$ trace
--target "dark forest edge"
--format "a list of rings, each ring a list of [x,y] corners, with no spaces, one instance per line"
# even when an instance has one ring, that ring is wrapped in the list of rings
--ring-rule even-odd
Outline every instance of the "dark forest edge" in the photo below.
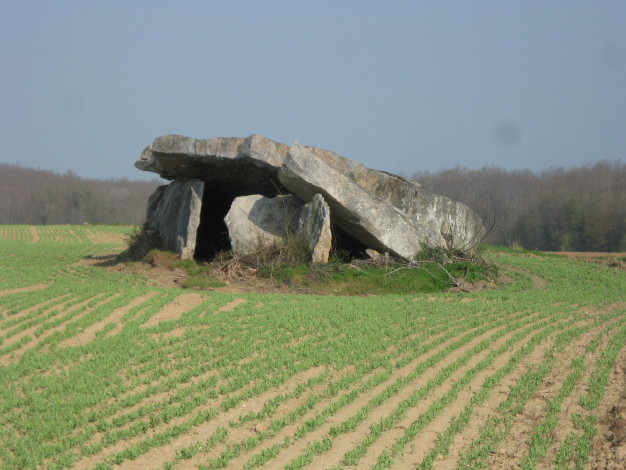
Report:
[[[62,174],[50,171],[0,163],[0,224],[48,225],[113,224],[140,224],[145,221],[147,199],[162,182],[155,178],[151,180],[105,179],[84,179],[69,170]]]
[[[507,170],[493,166],[479,169],[453,168],[432,173],[420,172],[413,174],[411,179],[418,182],[427,190],[463,202],[483,218],[485,226],[491,229],[486,242],[494,245],[515,246],[533,250],[558,251],[626,252],[626,164],[619,160],[614,162],[604,161],[568,169],[554,168],[539,172],[527,170]]]
[[[614,162],[604,161],[570,169],[554,168],[539,172],[527,170],[507,170],[494,166],[477,169],[455,168],[433,172],[417,172],[410,177],[428,190],[464,202],[483,218],[486,227],[491,229],[486,243],[547,251],[578,251],[619,252],[626,251],[626,164],[619,160]],[[121,179],[98,180],[81,178],[69,171],[64,174],[0,163],[0,224],[142,224],[145,220],[146,204],[149,196],[162,181],[155,179],[149,181]]]

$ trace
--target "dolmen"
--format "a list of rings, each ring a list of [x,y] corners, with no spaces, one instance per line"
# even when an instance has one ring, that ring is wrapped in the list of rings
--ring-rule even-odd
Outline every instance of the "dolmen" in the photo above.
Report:
[[[464,204],[426,191],[417,183],[384,171],[370,169],[359,163],[318,147],[300,145],[297,141],[290,146],[253,134],[246,138],[223,138],[195,139],[178,135],[167,135],[156,138],[142,153],[135,165],[138,169],[156,173],[172,183],[159,187],[148,200],[146,228],[158,235],[163,248],[179,253],[182,259],[210,260],[218,252],[231,250],[235,254],[249,254],[265,247],[287,243],[291,236],[302,237],[314,263],[327,262],[332,249],[341,250],[357,257],[373,250],[403,260],[414,260],[426,246],[464,252],[472,251],[485,235],[481,219]]]

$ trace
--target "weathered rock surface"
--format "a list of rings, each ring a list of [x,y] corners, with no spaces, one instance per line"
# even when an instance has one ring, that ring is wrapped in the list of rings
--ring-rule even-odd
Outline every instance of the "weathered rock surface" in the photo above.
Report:
[[[295,232],[303,202],[298,198],[292,195],[278,196],[274,198],[267,198],[261,195],[251,195],[236,198],[225,218],[233,253],[243,255],[253,253],[265,247],[283,244],[289,234]]]
[[[303,147],[295,143],[290,149],[290,154],[308,151],[307,159],[317,158],[358,186],[368,194],[396,208],[409,218],[412,224],[424,230],[429,230],[431,235],[419,241],[436,246],[447,247],[464,251],[473,248],[480,240],[484,234],[484,228],[481,220],[468,206],[452,199],[427,192],[417,183],[383,171],[370,169],[357,162],[352,161],[327,150],[309,146]],[[283,165],[282,172],[289,172],[289,156]],[[424,225],[430,225],[428,229]]]
[[[228,229],[229,237],[233,253],[241,255],[251,254],[264,248],[280,246],[287,242],[289,236],[302,236],[312,254],[312,262],[328,262],[331,244],[330,209],[318,193],[310,203],[304,203],[298,198],[292,195],[278,196],[270,199],[260,195],[241,196],[235,199],[224,220]]]
[[[196,245],[196,237],[199,224],[204,185],[203,181],[195,179],[184,183],[176,181],[166,186],[160,186],[150,198],[148,203],[147,226],[158,233],[161,239],[164,249],[178,252],[182,259],[193,259]]]
[[[320,194],[315,194],[311,200],[302,207],[299,218],[297,233],[305,239],[312,254],[312,263],[327,263],[332,245],[331,216],[330,208],[323,198]]]
[[[420,185],[395,175],[371,169],[327,150],[295,144],[291,147],[257,135],[241,138],[217,138],[198,140],[176,135],[168,135],[155,139],[152,145],[146,148],[136,163],[137,168],[158,173],[164,178],[182,182],[200,180],[205,183],[201,199],[202,208],[199,235],[220,237],[223,229],[210,229],[223,223],[233,201],[242,196],[258,195],[271,198],[288,192],[313,205],[301,209],[301,214],[309,214],[300,223],[312,237],[310,243],[316,260],[324,261],[330,243],[330,225],[343,230],[353,246],[359,245],[362,252],[368,247],[400,258],[412,259],[424,244],[468,251],[482,239],[484,232],[481,220],[465,204],[426,192]],[[175,236],[190,241],[189,227],[185,228],[186,208],[183,215],[171,219],[170,224],[182,227],[183,233]],[[162,202],[169,207],[187,203],[173,192],[154,197],[160,200],[174,198],[171,202]],[[233,231],[235,222],[230,217],[224,230]],[[248,212],[252,218],[264,218],[249,206]],[[329,217],[321,203],[328,204],[330,221],[321,222]],[[186,241],[184,245],[189,252],[192,242]],[[320,214],[320,218],[310,217],[313,213]],[[150,203],[148,212],[155,210]],[[232,248],[239,243],[231,241]],[[206,245],[204,238],[199,243]]]
[[[328,204],[333,215],[333,221],[351,235],[373,249],[384,252],[389,252],[395,256],[407,259],[413,257],[419,249],[419,245],[416,241],[431,234],[425,233],[421,234],[404,213],[367,192],[353,180],[332,168],[307,149],[295,143],[291,148],[288,157],[279,174],[280,181],[287,189],[304,200],[310,200],[316,193],[320,193]]]
[[[277,172],[288,155],[289,147],[258,135],[252,135],[247,138],[224,138],[194,139],[177,135],[165,135],[154,140],[151,146],[147,146],[135,164],[138,169],[157,173],[164,179],[183,181],[191,179],[200,179],[232,198],[243,195],[260,194],[270,197],[277,195],[282,189],[277,177]]]

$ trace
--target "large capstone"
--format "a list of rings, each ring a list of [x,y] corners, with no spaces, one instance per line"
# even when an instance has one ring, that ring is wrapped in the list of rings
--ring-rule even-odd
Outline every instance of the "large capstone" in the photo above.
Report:
[[[291,231],[310,237],[309,244],[315,262],[327,261],[333,233],[335,247],[362,254],[369,248],[402,259],[414,259],[425,245],[469,252],[478,245],[484,235],[481,219],[462,203],[426,192],[420,185],[393,174],[371,169],[327,150],[295,143],[290,147],[258,135],[252,135],[246,138],[216,138],[199,140],[173,134],[156,138],[152,145],[146,148],[136,163],[138,169],[154,172],[178,185],[198,180],[203,183],[203,191],[196,191],[196,199],[182,197],[177,190],[158,189],[148,205],[148,222],[161,236],[168,249],[174,249],[186,257],[208,259],[218,251],[232,249],[241,252],[248,250],[241,245],[253,243],[259,234],[243,239],[240,231],[253,231],[265,225],[259,211],[283,210],[276,203],[271,210],[268,201],[280,195],[297,197],[301,204],[297,223],[282,224]],[[239,235],[234,235],[235,226],[233,210],[243,211],[241,197],[254,195],[256,199],[252,205],[246,206],[248,228],[239,229]],[[196,227],[195,238],[189,233]],[[277,220],[285,215],[274,214]],[[168,208],[166,217],[162,206]]]

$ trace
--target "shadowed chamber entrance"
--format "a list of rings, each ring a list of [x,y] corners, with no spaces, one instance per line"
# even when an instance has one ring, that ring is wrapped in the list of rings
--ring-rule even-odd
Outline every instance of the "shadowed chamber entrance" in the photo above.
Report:
[[[228,229],[224,220],[235,198],[256,194],[260,194],[266,197],[274,197],[284,190],[269,172],[257,171],[258,174],[253,173],[244,166],[229,173],[225,171],[221,172],[217,171],[221,179],[217,180],[205,181],[200,216],[200,221],[197,232],[194,259],[199,262],[204,261],[211,262],[220,251],[230,251],[232,247],[228,234]],[[242,175],[249,175],[254,174],[256,179],[248,177],[243,179]]]
[[[234,197],[210,189],[208,184],[205,184],[203,195],[201,212],[200,217],[200,223],[198,227],[194,257],[196,261],[211,261],[218,252],[231,250],[227,227],[224,219],[230,208]]]
[[[258,194],[268,197],[274,197],[285,190],[277,179],[276,171],[268,168],[259,168],[251,162],[237,159],[218,159],[202,179],[204,184],[200,222],[198,227],[194,257],[197,261],[212,261],[216,254],[221,251],[231,251],[231,245],[224,219],[236,197]]]
[[[200,221],[197,231],[194,259],[199,262],[210,262],[215,258],[216,254],[222,251],[230,251],[232,247],[230,241],[226,224],[224,219],[229,211],[233,201],[236,197],[252,194],[259,194],[258,188],[233,188],[229,191],[224,191],[224,186],[206,182],[204,187],[200,217]],[[333,250],[341,260],[362,259],[366,258],[365,252],[366,246],[358,240],[339,227],[332,224]],[[275,187],[270,189],[265,188],[265,197],[275,197],[279,190]]]
[[[332,245],[331,256],[333,252],[341,259],[347,261],[355,259],[367,259],[368,257],[365,252],[368,247],[340,227],[334,224],[331,226],[332,236]]]

